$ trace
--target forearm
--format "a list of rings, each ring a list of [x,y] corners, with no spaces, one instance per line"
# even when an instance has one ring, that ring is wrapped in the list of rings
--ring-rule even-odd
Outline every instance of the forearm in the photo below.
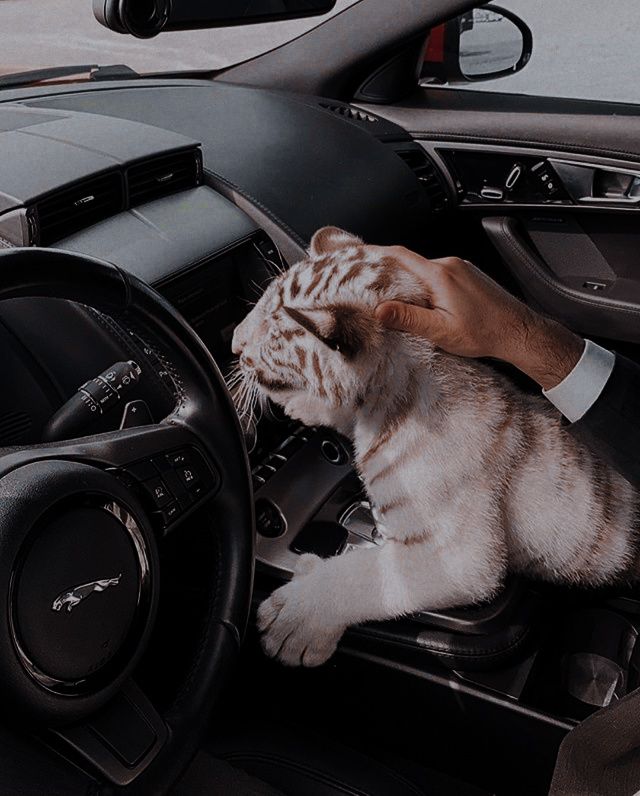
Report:
[[[525,308],[513,335],[497,344],[496,356],[512,364],[535,381],[545,390],[555,387],[569,375],[579,361],[585,346],[585,340],[553,320],[542,317]]]

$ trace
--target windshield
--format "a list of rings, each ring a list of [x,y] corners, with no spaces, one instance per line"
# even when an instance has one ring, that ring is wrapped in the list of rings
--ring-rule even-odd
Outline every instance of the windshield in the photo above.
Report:
[[[230,66],[270,50],[299,36],[358,1],[354,0],[339,0],[333,10],[324,16],[305,19],[209,30],[164,33],[152,40],[142,40],[112,32],[100,25],[93,16],[91,0],[0,0],[0,75],[48,67],[82,64],[125,64],[139,72],[195,70],[214,70]]]

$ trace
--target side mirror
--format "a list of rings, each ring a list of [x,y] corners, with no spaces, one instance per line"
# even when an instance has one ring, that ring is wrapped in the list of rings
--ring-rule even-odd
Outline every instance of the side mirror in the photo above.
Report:
[[[494,5],[489,5],[474,9],[432,29],[428,36],[420,79],[423,84],[452,84],[494,79],[514,74],[524,68],[532,54],[532,35],[528,26],[512,12]]]

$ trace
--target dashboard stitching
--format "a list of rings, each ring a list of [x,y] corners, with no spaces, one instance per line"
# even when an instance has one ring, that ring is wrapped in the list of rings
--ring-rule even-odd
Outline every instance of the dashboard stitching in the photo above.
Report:
[[[205,167],[203,170],[205,174],[219,181],[240,194],[258,208],[278,226],[284,231],[299,245],[303,248],[306,248],[307,244],[288,224],[276,215],[267,207],[254,196],[219,174]]]
[[[410,133],[415,140],[460,141],[480,142],[487,144],[512,144],[518,146],[536,146],[551,147],[559,151],[565,151],[578,154],[589,153],[619,156],[623,155],[633,160],[640,160],[640,153],[587,145],[569,144],[556,141],[545,141],[512,137],[492,137],[485,135],[461,134],[440,132],[416,131]]]

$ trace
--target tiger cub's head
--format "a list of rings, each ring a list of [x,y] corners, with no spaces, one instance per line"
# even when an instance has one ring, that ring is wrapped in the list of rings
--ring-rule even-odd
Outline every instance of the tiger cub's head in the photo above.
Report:
[[[279,404],[292,417],[310,425],[329,425],[342,429],[348,425],[356,409],[363,405],[371,391],[388,389],[384,381],[390,375],[390,366],[402,367],[397,334],[394,346],[387,345],[389,335],[374,315],[375,306],[386,300],[400,300],[422,305],[428,304],[425,288],[414,275],[400,266],[387,249],[365,246],[361,240],[337,228],[327,227],[316,232],[311,242],[308,257],[273,279],[256,305],[235,331],[232,346],[244,384],[242,395],[258,394]]]

